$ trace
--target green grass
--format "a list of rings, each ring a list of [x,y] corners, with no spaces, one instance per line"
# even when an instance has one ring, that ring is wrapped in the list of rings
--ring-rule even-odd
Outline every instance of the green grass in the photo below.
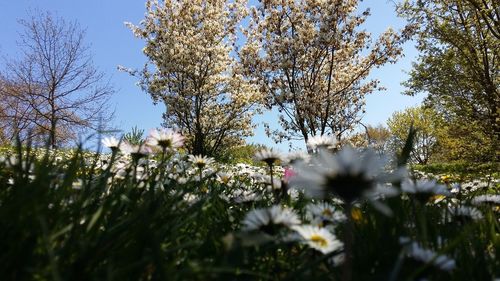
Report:
[[[98,159],[76,151],[68,158],[56,161],[54,156],[36,157],[16,151],[24,163],[13,165],[0,164],[0,280],[342,280],[343,266],[334,266],[331,260],[336,253],[325,255],[301,243],[278,240],[266,243],[248,243],[247,238],[241,231],[241,222],[247,212],[257,207],[272,206],[273,193],[259,185],[246,182],[245,186],[259,191],[262,196],[259,200],[240,203],[224,200],[222,195],[228,195],[237,185],[228,186],[217,181],[214,176],[205,176],[202,181],[189,180],[183,185],[172,179],[169,161],[160,164],[158,169],[152,169],[146,180],[139,180],[133,175],[138,173],[137,165],[131,165],[125,178],[117,178],[110,166],[104,170],[100,168]],[[430,280],[492,280],[500,276],[500,230],[498,211],[489,206],[479,206],[485,218],[478,220],[442,220],[447,213],[447,204],[459,199],[461,204],[468,204],[472,194],[463,194],[462,198],[450,197],[436,204],[420,202],[408,195],[381,200],[390,207],[395,215],[389,217],[382,214],[365,201],[356,205],[361,215],[352,220],[353,240],[352,280],[417,280],[424,275]],[[404,236],[420,242],[425,247],[456,260],[456,268],[450,272],[440,271],[429,265],[417,263],[406,257],[399,239]],[[305,220],[305,206],[311,201],[301,194],[297,199],[284,198],[281,204],[291,207]],[[333,232],[341,239],[345,238],[346,223],[338,223]],[[195,201],[186,200],[187,196],[196,197]]]
[[[417,170],[428,173],[437,174],[454,174],[462,176],[464,178],[471,179],[484,177],[489,176],[498,179],[500,178],[500,174],[499,172],[500,168],[499,163],[492,162],[488,163],[477,163],[457,162],[452,163],[438,163],[423,165],[413,165],[412,167]]]

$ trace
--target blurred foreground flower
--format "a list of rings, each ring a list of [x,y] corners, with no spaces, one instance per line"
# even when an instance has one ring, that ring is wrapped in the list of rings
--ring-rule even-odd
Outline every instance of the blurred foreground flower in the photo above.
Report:
[[[448,196],[452,194],[447,190],[446,186],[438,184],[435,180],[420,180],[414,181],[409,179],[402,182],[401,186],[402,192],[413,194],[417,199],[423,203],[427,202],[430,198],[436,195]]]
[[[464,206],[452,206],[454,207],[449,207],[448,210],[454,217],[462,222],[465,222],[473,220],[479,220],[483,218],[484,217],[481,211],[474,207]],[[449,218],[449,221],[451,221],[451,218]]]
[[[286,161],[284,161],[290,165],[294,163],[302,161],[304,162],[308,162],[310,158],[310,156],[307,152],[298,150],[299,151],[294,151],[287,154],[285,158],[286,158]]]
[[[405,237],[402,238],[400,238],[400,242],[405,245],[405,250],[408,257],[418,262],[431,265],[441,270],[446,271],[450,271],[456,268],[456,261],[444,255],[439,255],[435,252],[429,249],[422,248],[417,242],[413,241],[409,241],[409,239]]]
[[[349,146],[334,154],[325,150],[320,150],[317,156],[312,159],[310,164],[300,162],[292,166],[298,175],[290,179],[290,186],[304,190],[310,197],[319,198],[324,198],[330,195],[334,195],[338,196],[348,203],[352,203],[355,200],[374,190],[378,182],[382,181],[385,177],[383,170],[385,161],[377,156],[371,149],[363,152],[359,152]]]
[[[148,155],[152,152],[150,148],[144,144],[132,144],[128,142],[125,141],[120,144],[120,150],[124,153],[129,155],[136,161],[143,157],[147,156]]]

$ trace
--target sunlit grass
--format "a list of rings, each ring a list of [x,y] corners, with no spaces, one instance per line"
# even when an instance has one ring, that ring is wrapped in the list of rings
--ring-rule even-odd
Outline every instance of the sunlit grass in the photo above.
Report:
[[[76,150],[62,154],[40,150],[13,149],[7,158],[7,152],[0,165],[0,275],[2,280],[271,280],[344,280],[348,269],[353,280],[492,280],[500,276],[498,253],[500,246],[499,206],[496,200],[472,199],[481,194],[498,192],[498,181],[485,188],[453,190],[453,183],[444,183],[451,194],[425,197],[405,192],[395,196],[361,197],[346,204],[332,192],[321,199],[309,199],[301,189],[291,189],[286,180],[277,186],[269,181],[269,168],[244,165],[229,165],[208,161],[201,167],[194,157],[175,152],[145,156],[135,160],[119,153],[103,155]],[[280,181],[284,173],[281,168],[276,166],[274,177]],[[456,208],[475,208],[474,215],[468,215]],[[397,178],[391,186],[400,191],[402,178]],[[380,211],[380,204],[391,210],[391,215]],[[349,266],[345,266],[346,255],[350,255]],[[276,188],[280,189],[281,195],[276,198]],[[347,248],[346,239],[351,239]]]

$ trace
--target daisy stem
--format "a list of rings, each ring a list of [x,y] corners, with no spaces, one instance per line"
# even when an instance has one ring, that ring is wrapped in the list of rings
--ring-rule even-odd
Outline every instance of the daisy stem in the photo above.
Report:
[[[425,211],[425,205],[424,205],[419,208],[418,217],[417,217],[419,221],[421,229],[421,234],[423,238],[423,242],[424,240],[427,244],[428,239],[427,232],[427,222],[424,211]]]
[[[418,225],[416,229],[417,232],[420,237],[427,243],[427,227],[426,223],[425,214],[423,213],[425,209],[425,205],[418,202],[415,201],[417,200],[412,200],[411,204],[412,202],[413,217],[416,218]]]
[[[279,203],[279,195],[277,191],[276,191],[274,187],[273,172],[273,165],[271,164],[269,164],[270,176],[271,185],[271,189],[273,193],[274,197],[276,203]]]
[[[159,170],[160,177],[163,178],[164,178],[168,170],[162,167],[166,167],[167,158],[168,159],[169,159],[169,155],[167,155],[168,151],[167,151],[166,147],[162,147],[162,154],[160,163],[157,168],[157,170]]]
[[[134,159],[133,160],[133,165],[132,170],[133,168],[132,175],[132,180],[134,184],[137,183],[137,174],[138,160]]]
[[[396,281],[399,273],[403,264],[404,260],[405,251],[402,250],[398,256],[398,258],[391,272],[389,277],[389,281]]]
[[[278,279],[279,279],[280,268],[279,263],[278,249],[275,249],[273,254],[274,264],[274,268],[273,268],[275,275],[276,273],[275,278]]]
[[[343,266],[343,270],[342,281],[352,281],[352,254],[353,232],[353,225],[351,211],[352,211],[352,207],[350,202],[346,203],[344,211],[347,218],[344,231],[344,244],[345,260]]]
[[[165,164],[166,158],[166,154],[167,152],[166,147],[162,147],[162,153],[161,162],[160,162],[163,167],[164,162]]]

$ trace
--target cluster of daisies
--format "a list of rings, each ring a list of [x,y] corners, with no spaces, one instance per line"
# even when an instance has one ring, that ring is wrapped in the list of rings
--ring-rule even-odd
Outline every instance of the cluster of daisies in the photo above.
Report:
[[[165,152],[165,151],[174,150],[181,148],[184,144],[184,137],[179,133],[175,131],[170,129],[163,128],[161,129],[154,129],[150,131],[149,135],[144,143],[140,144],[133,144],[125,140],[119,140],[114,137],[107,137],[102,140],[102,144],[110,149],[114,152],[119,151],[132,156],[146,156],[152,153],[154,148],[158,148]]]
[[[314,203],[307,205],[305,214],[301,218],[296,210],[282,204],[277,204],[267,208],[261,208],[249,211],[242,222],[242,231],[247,234],[257,234],[266,238],[257,241],[273,241],[292,242],[299,241],[324,254],[330,254],[335,257],[337,263],[342,262],[344,255],[343,249],[344,243],[335,236],[335,229],[348,219],[355,219],[355,213],[344,212],[363,202],[367,202],[384,214],[390,216],[393,212],[383,203],[386,198],[397,196],[405,200],[413,200],[424,205],[444,204],[442,223],[451,222],[455,223],[467,220],[480,220],[484,217],[478,206],[489,204],[498,211],[500,203],[500,195],[482,195],[473,197],[469,200],[462,200],[452,191],[453,187],[437,183],[435,179],[416,179],[410,176],[406,168],[388,169],[388,161],[370,149],[361,150],[350,147],[339,148],[335,140],[317,137],[308,143],[310,154],[298,153],[283,155],[273,150],[261,150],[256,155],[256,159],[265,162],[269,168],[269,175],[273,177],[273,168],[280,164],[286,166],[282,183],[286,183],[285,188],[295,189],[309,197]],[[455,261],[447,256],[439,254],[423,247],[416,242],[405,241],[402,246],[408,257],[421,262],[433,265],[442,270],[449,271],[455,268]]]
[[[366,202],[385,215],[392,216],[392,211],[385,203],[386,199],[398,196],[403,200],[411,200],[423,206],[440,204],[443,208],[443,224],[484,219],[481,209],[491,207],[498,212],[500,204],[500,195],[489,195],[467,196],[467,201],[461,198],[463,186],[439,184],[436,180],[414,175],[410,177],[409,172],[403,167],[390,169],[389,160],[369,149],[356,149],[348,146],[341,148],[335,138],[320,136],[310,138],[307,144],[308,152],[296,151],[285,155],[273,149],[264,149],[256,153],[255,159],[264,163],[263,168],[245,164],[227,165],[216,163],[213,158],[200,155],[186,155],[180,152],[185,140],[179,133],[169,129],[156,129],[151,131],[145,142],[141,144],[134,144],[112,137],[104,138],[101,143],[112,151],[111,155],[103,156],[99,168],[110,172],[109,185],[127,178],[134,178],[140,187],[154,176],[159,188],[167,185],[182,188],[183,184],[211,181],[218,182],[224,189],[218,196],[233,204],[253,202],[265,203],[266,207],[250,210],[241,222],[241,231],[237,233],[249,241],[295,243],[302,243],[324,254],[329,254],[335,264],[341,264],[345,257],[344,242],[336,236],[337,229],[358,216],[353,210],[361,203]],[[423,247],[416,242],[401,238],[401,245],[408,258],[429,264],[446,271],[452,270],[456,265],[453,260]],[[293,201],[303,196],[310,198],[309,204],[295,211]],[[183,199],[189,203],[195,203],[201,196],[199,192],[186,192]],[[19,165],[15,158],[9,157],[0,159],[7,166]],[[75,182],[75,188],[82,184]],[[205,187],[211,185],[198,184]]]
[[[261,242],[273,241],[288,242],[299,242],[307,244],[310,247],[324,254],[328,254],[334,252],[341,256],[343,253],[343,243],[334,235],[334,230],[338,225],[346,220],[344,213],[337,207],[328,203],[311,203],[306,206],[306,212],[305,221],[301,220],[296,211],[290,208],[279,205],[274,205],[267,208],[259,208],[248,212],[242,222],[242,230],[246,235],[251,234],[259,236]]]
[[[125,140],[120,140],[114,137],[107,137],[102,140],[102,144],[113,152],[112,156],[108,155],[108,159],[103,162],[102,169],[108,169],[108,163],[113,163],[109,170],[120,180],[133,173],[138,180],[148,180],[151,172],[160,168],[169,172],[166,176],[171,180],[181,183],[185,183],[191,179],[200,180],[209,175],[214,174],[213,170],[209,169],[210,165],[214,163],[214,159],[212,158],[200,155],[188,155],[185,157],[179,154],[179,149],[183,147],[184,143],[184,137],[174,130],[162,128],[162,129],[152,129],[145,141],[139,144],[133,144]],[[155,156],[157,155],[168,156],[161,159],[147,156]],[[113,156],[117,157],[118,159],[109,160]],[[136,168],[134,170],[130,169],[132,165]],[[156,176],[159,176],[157,172]]]
[[[457,194],[457,193],[461,193],[462,195],[475,194],[475,193],[487,190],[490,186],[498,186],[500,183],[500,179],[486,176],[469,180],[464,179],[457,175],[443,174],[435,174],[416,170],[412,172],[414,177],[420,179],[431,179],[438,180],[445,183],[451,187],[450,192]]]
[[[109,179],[110,187],[113,181],[133,177],[142,185],[154,175],[159,187],[172,182],[179,185],[196,182],[215,180],[227,188],[219,195],[224,200],[234,203],[241,203],[263,199],[266,191],[281,187],[280,178],[284,170],[280,167],[274,168],[274,178],[268,175],[264,168],[241,163],[233,165],[218,164],[213,158],[201,155],[187,155],[180,152],[184,140],[181,135],[170,129],[156,129],[151,131],[145,142],[139,145],[130,144],[125,140],[119,140],[114,137],[109,137],[102,140],[102,144],[113,152],[103,161],[101,166],[103,170],[109,169],[113,176]],[[199,194],[189,193],[183,197],[191,204],[196,202],[199,198]],[[168,156],[163,158],[157,155]],[[115,159],[111,160],[112,155]]]

